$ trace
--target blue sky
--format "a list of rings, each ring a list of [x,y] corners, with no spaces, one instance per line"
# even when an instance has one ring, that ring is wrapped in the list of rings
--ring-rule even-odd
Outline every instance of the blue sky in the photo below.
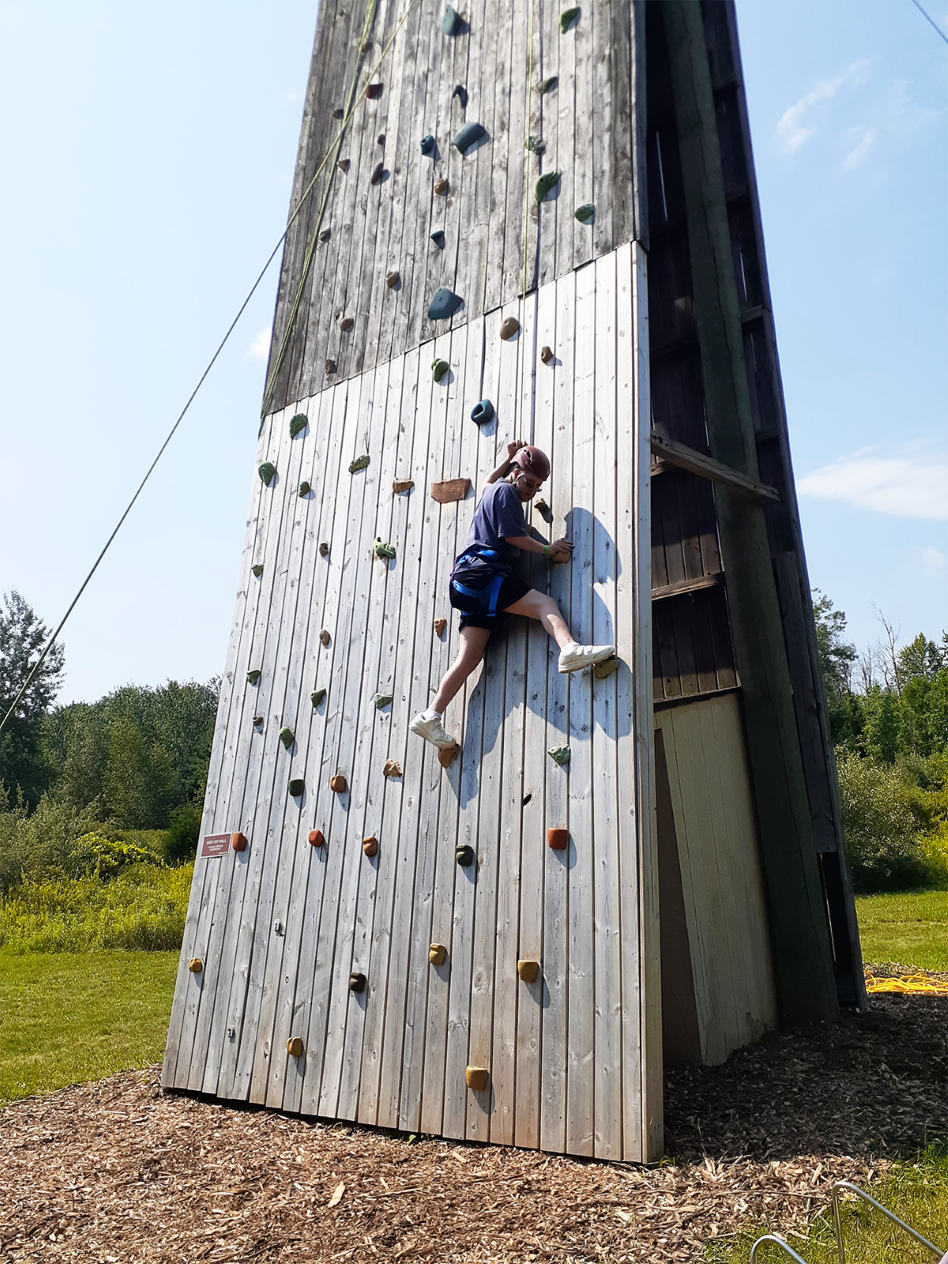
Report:
[[[287,212],[316,8],[314,0],[168,2],[157,8],[122,3],[4,0],[0,4],[0,151],[5,193],[0,209],[0,395],[5,464],[0,590],[18,588],[51,626],[58,622],[283,228]],[[738,0],[738,16],[773,299],[810,576],[848,614],[850,637],[862,647],[879,637],[874,604],[908,636],[945,627],[948,572],[948,133],[948,48],[909,0]],[[67,681],[61,700],[93,699],[125,683],[208,677],[222,670],[254,461],[266,342],[278,278],[274,266],[65,630]],[[933,0],[928,9],[948,32],[948,4]]]

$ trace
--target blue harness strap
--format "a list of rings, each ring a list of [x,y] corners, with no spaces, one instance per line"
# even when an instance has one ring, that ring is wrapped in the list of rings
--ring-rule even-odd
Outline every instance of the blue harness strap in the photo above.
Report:
[[[462,595],[473,599],[479,604],[485,607],[488,617],[495,617],[497,613],[497,604],[502,584],[509,574],[509,565],[503,565],[498,574],[496,560],[502,556],[498,551],[479,545],[473,545],[466,549],[455,561],[450,582],[453,589]],[[456,570],[475,561],[484,561],[490,559],[492,564],[489,582],[476,589],[460,583],[455,577]]]

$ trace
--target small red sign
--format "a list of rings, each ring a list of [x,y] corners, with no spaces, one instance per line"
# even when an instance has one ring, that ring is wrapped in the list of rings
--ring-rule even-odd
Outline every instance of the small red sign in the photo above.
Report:
[[[201,857],[220,857],[228,853],[231,837],[229,833],[204,836]]]

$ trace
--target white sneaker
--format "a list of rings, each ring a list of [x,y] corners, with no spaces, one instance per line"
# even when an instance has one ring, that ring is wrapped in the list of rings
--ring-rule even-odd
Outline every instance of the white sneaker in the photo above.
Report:
[[[446,748],[455,745],[455,740],[444,728],[439,718],[425,719],[424,713],[420,713],[411,720],[409,727],[410,732],[418,735],[440,748]]]
[[[558,662],[558,669],[560,673],[569,673],[595,664],[615,655],[615,647],[611,645],[598,646],[590,645],[581,645],[576,642],[572,642],[567,646],[561,649]]]

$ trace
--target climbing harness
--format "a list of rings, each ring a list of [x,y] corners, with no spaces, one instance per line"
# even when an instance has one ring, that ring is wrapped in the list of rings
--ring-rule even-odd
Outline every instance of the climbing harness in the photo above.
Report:
[[[487,616],[492,618],[497,616],[497,604],[503,583],[510,576],[510,564],[502,560],[503,556],[499,551],[480,545],[470,545],[456,558],[450,579],[450,586],[453,591],[476,602]],[[477,562],[486,562],[490,569],[484,571],[484,583],[477,586],[462,583],[455,576],[460,569],[466,579],[473,580],[476,576],[474,569]]]

